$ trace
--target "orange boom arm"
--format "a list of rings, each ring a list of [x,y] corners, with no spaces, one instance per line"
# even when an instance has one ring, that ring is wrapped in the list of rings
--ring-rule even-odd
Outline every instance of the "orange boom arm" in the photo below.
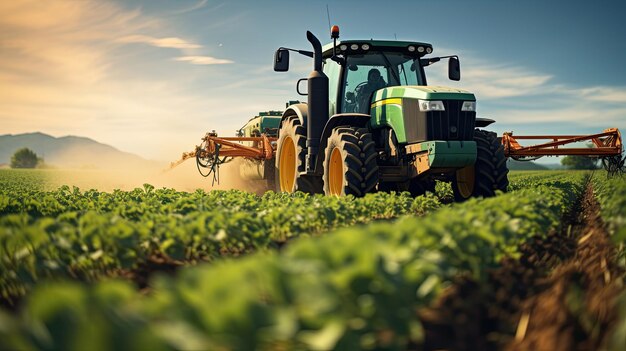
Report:
[[[512,132],[506,133],[502,136],[502,143],[504,147],[504,152],[506,157],[517,158],[547,156],[580,155],[584,156],[607,157],[620,156],[622,152],[622,141],[620,131],[616,128],[610,128],[599,134],[583,135],[559,135],[513,136]],[[553,141],[534,145],[526,146],[520,145],[519,140],[551,140]],[[569,144],[588,141],[592,142],[592,147],[578,148],[562,147]]]

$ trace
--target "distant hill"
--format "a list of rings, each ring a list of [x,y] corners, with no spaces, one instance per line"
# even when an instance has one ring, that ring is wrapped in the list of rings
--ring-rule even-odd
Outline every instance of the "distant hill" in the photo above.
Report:
[[[74,136],[55,137],[39,132],[32,133],[0,135],[0,164],[9,163],[12,155],[20,148],[26,147],[34,151],[39,157],[43,157],[46,164],[53,167],[70,168],[92,168],[97,169],[151,167],[158,167],[159,163],[147,160],[133,154],[121,151],[109,145],[103,144],[89,138]]]
[[[509,170],[549,170],[550,168],[546,166],[538,164],[534,162],[530,161],[517,161],[510,159],[507,162],[507,166]]]

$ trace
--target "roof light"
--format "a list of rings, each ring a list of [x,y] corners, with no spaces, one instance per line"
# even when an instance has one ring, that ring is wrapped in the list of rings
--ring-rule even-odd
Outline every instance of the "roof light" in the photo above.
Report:
[[[348,48],[348,46],[344,44],[340,45],[339,47],[341,51],[346,51]]]
[[[409,46],[407,47],[409,48],[407,48],[409,52],[414,52],[416,50],[415,46],[411,46],[413,45]]]
[[[359,47],[358,44],[353,44],[349,47],[353,50],[358,50]]]
[[[333,25],[331,28],[331,37],[332,39],[336,39],[339,38],[339,27],[337,25]]]
[[[426,49],[426,53],[429,54],[433,52],[431,51],[433,51],[431,47],[427,47]]]
[[[419,53],[423,53],[425,49],[424,48],[423,46],[419,46],[417,50]]]
[[[368,50],[370,49],[370,45],[368,44],[362,44],[361,47],[362,50]]]

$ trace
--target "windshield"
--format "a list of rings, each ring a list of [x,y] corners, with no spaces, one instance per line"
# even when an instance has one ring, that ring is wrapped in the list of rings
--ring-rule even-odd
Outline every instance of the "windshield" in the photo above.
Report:
[[[351,55],[346,58],[346,71],[345,84],[343,88],[343,98],[342,111],[347,113],[352,112],[369,113],[369,107],[373,93],[378,90],[387,87],[405,85],[419,85],[421,81],[420,76],[419,64],[416,58],[397,52],[388,52],[375,51],[361,55]]]

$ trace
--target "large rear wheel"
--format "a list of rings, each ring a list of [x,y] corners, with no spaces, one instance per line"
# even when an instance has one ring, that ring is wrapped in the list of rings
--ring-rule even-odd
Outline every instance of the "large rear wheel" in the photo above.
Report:
[[[328,195],[341,196],[346,195],[363,196],[374,189],[378,181],[378,169],[375,145],[367,128],[343,127],[336,127],[329,138],[325,151],[323,183],[324,194]]]
[[[496,133],[482,130],[476,129],[474,133],[474,139],[477,145],[477,159],[474,165],[463,168],[457,171],[452,182],[452,187],[456,201],[463,201],[471,197],[494,197],[497,191],[507,192],[508,183],[508,169],[506,165],[506,158],[504,154],[504,149]]]
[[[284,121],[280,129],[275,160],[275,171],[274,169],[276,192],[290,192],[301,191],[309,193],[322,193],[321,179],[318,177],[311,177],[301,176],[300,173],[305,171],[306,147],[306,131],[305,127],[301,125],[297,116],[291,116]]]

